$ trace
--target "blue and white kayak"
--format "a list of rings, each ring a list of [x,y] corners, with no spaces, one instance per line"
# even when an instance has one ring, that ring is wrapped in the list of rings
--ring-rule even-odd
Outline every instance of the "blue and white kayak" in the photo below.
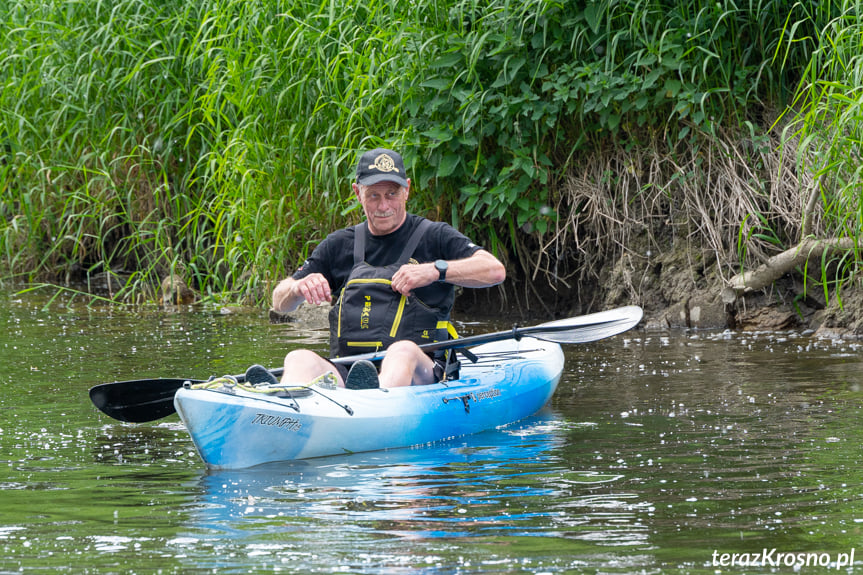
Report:
[[[418,445],[470,434],[506,425],[531,415],[544,406],[556,390],[564,366],[564,355],[558,343],[525,337],[517,341],[512,339],[483,344],[470,350],[479,358],[477,362],[462,361],[459,379],[431,385],[368,390],[332,389],[314,385],[301,397],[277,397],[252,392],[238,387],[230,392],[214,389],[180,388],[174,396],[174,405],[204,462],[211,469],[236,469],[272,462],[311,458]]]

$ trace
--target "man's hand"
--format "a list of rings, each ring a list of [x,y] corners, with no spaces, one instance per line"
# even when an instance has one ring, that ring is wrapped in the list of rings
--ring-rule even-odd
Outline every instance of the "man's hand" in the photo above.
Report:
[[[500,261],[490,253],[485,250],[480,250],[473,253],[470,257],[459,260],[447,260],[448,267],[445,281],[450,284],[466,287],[477,288],[489,287],[501,283],[506,278],[506,270]],[[427,286],[437,281],[440,275],[433,262],[419,264],[405,264],[394,275],[392,279],[392,290],[405,295],[410,295],[414,289]]]
[[[392,282],[392,289],[397,292],[408,296],[412,295],[413,290],[419,288],[427,286],[437,281],[439,274],[433,263],[426,263],[422,264],[405,264],[393,275]]]
[[[321,274],[315,273],[298,280],[289,277],[281,281],[273,291],[273,309],[279,312],[289,312],[294,310],[304,301],[314,305],[331,301],[331,289],[325,277]]]
[[[296,281],[294,288],[295,292],[303,297],[307,303],[314,305],[331,301],[331,289],[325,277],[319,273],[314,273]]]

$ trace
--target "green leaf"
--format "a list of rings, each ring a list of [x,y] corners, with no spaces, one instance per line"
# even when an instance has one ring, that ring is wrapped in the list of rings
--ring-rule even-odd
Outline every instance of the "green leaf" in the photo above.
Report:
[[[672,98],[676,97],[680,90],[682,86],[681,82],[677,80],[669,78],[665,82],[663,90],[664,93],[667,98]]]
[[[478,200],[479,200],[479,196],[470,196],[464,205],[464,208],[466,212],[471,212],[471,211],[475,206]]]
[[[514,80],[518,72],[527,60],[524,57],[510,58],[506,61],[503,68],[495,81],[491,86],[491,88],[498,88],[513,83]]]
[[[436,177],[441,178],[445,178],[453,173],[460,162],[460,156],[453,154],[446,154],[438,165]]]
[[[464,58],[461,52],[451,52],[441,56],[429,64],[429,68],[435,69],[450,68],[463,62]]]
[[[508,205],[503,203],[499,203],[495,212],[495,214],[498,219],[502,218],[506,213],[508,208]]]
[[[585,7],[584,14],[585,19],[588,25],[594,34],[598,33],[602,14],[600,6],[593,2]]]
[[[429,88],[440,91],[449,89],[450,85],[450,80],[445,78],[434,78],[427,80],[423,81],[420,85],[422,87]]]
[[[647,74],[644,80],[642,85],[642,89],[648,89],[652,87],[656,82],[659,78],[661,74],[661,70],[657,69]]]
[[[429,138],[437,140],[441,142],[446,142],[451,140],[454,135],[452,131],[448,127],[438,126],[424,132],[421,134]]]

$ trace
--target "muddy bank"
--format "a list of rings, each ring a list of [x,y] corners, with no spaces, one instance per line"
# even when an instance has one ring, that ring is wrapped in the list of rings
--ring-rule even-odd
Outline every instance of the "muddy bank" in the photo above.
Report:
[[[585,275],[584,281],[552,284],[544,274],[532,278],[510,262],[506,283],[489,289],[460,289],[453,315],[457,318],[481,319],[523,325],[585,314],[631,304],[639,305],[646,311],[640,327],[651,330],[675,329],[781,331],[807,332],[817,337],[844,338],[863,338],[863,290],[858,282],[849,281],[838,291],[825,292],[815,279],[805,283],[799,272],[784,275],[768,288],[741,295],[730,302],[723,299],[723,290],[729,283],[728,273],[723,277],[717,257],[711,249],[671,236],[660,242],[645,233],[633,237],[629,246],[612,261],[599,260],[595,273]],[[269,313],[270,322],[293,322],[315,330],[327,330],[329,305],[303,306],[288,314]],[[177,277],[166,277],[161,286],[159,302],[164,308],[182,307],[199,302],[198,294]],[[225,306],[221,313],[242,313],[241,308]],[[244,308],[246,313],[261,313],[261,308]],[[96,282],[85,286],[99,292]]]
[[[786,274],[767,288],[737,297],[731,302],[723,301],[723,289],[727,287],[729,278],[721,276],[716,256],[710,251],[678,239],[675,244],[653,253],[645,250],[643,258],[626,253],[616,261],[597,289],[604,291],[604,307],[637,303],[645,309],[644,327],[651,329],[685,328],[692,329],[719,329],[773,331],[806,331],[820,337],[863,337],[863,293],[858,282],[848,281],[838,292],[831,290],[826,296],[823,287],[812,278],[806,282],[799,273]]]
[[[848,281],[838,292],[831,290],[826,297],[822,286],[814,279],[805,284],[800,273],[785,274],[768,288],[736,297],[732,302],[723,301],[723,289],[727,287],[731,274],[722,275],[717,255],[709,248],[673,236],[656,243],[656,237],[645,234],[632,238],[630,245],[615,260],[598,262],[595,280],[588,279],[575,285],[551,284],[542,276],[532,280],[516,269],[511,269],[506,285],[486,290],[464,290],[456,304],[455,315],[492,316],[522,322],[574,316],[630,304],[640,305],[646,312],[640,327],[648,329],[698,329],[707,330],[794,331],[807,332],[819,337],[863,338],[863,290],[858,282]]]

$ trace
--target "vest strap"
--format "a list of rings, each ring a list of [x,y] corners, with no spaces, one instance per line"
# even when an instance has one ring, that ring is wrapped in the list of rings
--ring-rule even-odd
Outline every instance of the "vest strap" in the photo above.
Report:
[[[409,238],[399,258],[395,263],[403,265],[409,260],[427,230],[431,225],[431,221],[426,219],[422,219]],[[361,263],[365,260],[365,255],[366,235],[368,232],[368,226],[366,221],[355,226],[354,251],[354,265]]]

